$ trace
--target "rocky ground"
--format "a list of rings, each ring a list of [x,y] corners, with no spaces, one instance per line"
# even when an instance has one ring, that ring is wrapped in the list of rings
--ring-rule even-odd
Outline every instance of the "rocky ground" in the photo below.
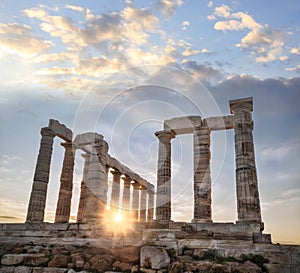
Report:
[[[144,246],[140,247],[132,246],[124,247],[120,248],[106,249],[89,245],[80,246],[70,245],[61,246],[48,244],[35,245],[35,244],[7,244],[0,245],[0,255],[1,261],[0,272],[5,273],[52,273],[95,272],[135,272],[156,273],[173,272],[171,273],[188,272],[237,273],[252,273],[269,272],[267,266],[268,260],[260,255],[242,255],[238,258],[221,256],[218,252],[212,249],[202,250],[182,249],[181,253],[177,253],[174,249],[166,249],[162,247],[152,246]]]

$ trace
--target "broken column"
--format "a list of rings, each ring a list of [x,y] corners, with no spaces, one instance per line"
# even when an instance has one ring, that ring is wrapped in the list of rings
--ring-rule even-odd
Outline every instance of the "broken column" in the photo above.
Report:
[[[261,215],[256,168],[255,159],[253,140],[253,122],[252,118],[253,104],[253,98],[244,98],[246,99],[230,100],[230,109],[232,114],[234,114],[234,128],[236,171],[236,185],[237,199],[238,221],[241,222],[261,222]]]
[[[205,121],[202,121],[202,126],[194,128],[194,192],[194,217],[193,222],[212,222],[211,211],[211,187],[210,164],[210,131]]]
[[[40,222],[40,223],[44,221],[44,216],[46,203],[47,189],[48,184],[49,180],[49,175],[52,153],[53,140],[55,136],[55,134],[52,130],[47,127],[41,129],[41,134],[42,136],[40,144],[40,148],[37,160],[35,172],[34,176],[34,180],[31,193],[28,209],[26,222]]]
[[[158,221],[171,221],[171,142],[170,144],[171,139],[175,137],[175,134],[171,131],[160,131],[155,133],[159,140],[158,164],[157,175],[157,192],[156,213],[156,217]]]
[[[116,212],[120,211],[119,210],[120,192],[120,178],[122,174],[122,173],[117,170],[112,170],[111,173],[113,174],[112,189],[111,194],[110,209],[115,211]]]
[[[82,154],[82,156],[84,159],[84,163],[83,178],[81,184],[81,188],[79,204],[77,216],[77,222],[83,222],[84,220],[85,212],[87,208],[86,207],[87,198],[88,194],[88,190],[89,190],[86,184],[88,175],[89,156],[88,152],[84,154]]]
[[[123,184],[123,190],[122,207],[122,211],[125,212],[130,212],[130,194],[131,178],[127,176],[123,177],[122,178],[124,183]]]
[[[59,195],[57,204],[55,220],[56,223],[61,222],[69,222],[70,213],[71,209],[71,204],[73,184],[73,180],[74,158],[74,151],[73,147],[72,142],[65,142],[60,144],[65,148],[65,152],[62,171],[61,175]]]
[[[101,135],[97,135],[94,140],[91,144],[91,149],[88,170],[87,186],[89,189],[89,195],[87,199],[87,203],[86,220],[88,222],[102,222],[103,214],[106,210],[107,200],[107,192],[108,188],[107,181],[107,176],[108,168],[106,164],[107,159],[108,145]]]

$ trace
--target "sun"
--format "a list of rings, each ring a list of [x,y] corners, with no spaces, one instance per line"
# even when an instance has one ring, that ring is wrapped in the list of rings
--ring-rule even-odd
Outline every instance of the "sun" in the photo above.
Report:
[[[106,210],[105,214],[103,216],[103,221],[102,223],[105,231],[110,234],[116,236],[122,235],[125,236],[129,231],[134,229],[133,226],[134,222],[131,213],[127,212],[118,211],[110,210]]]

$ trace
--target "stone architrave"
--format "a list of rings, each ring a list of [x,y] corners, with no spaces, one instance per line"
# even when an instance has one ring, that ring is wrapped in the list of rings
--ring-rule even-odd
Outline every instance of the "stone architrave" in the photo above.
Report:
[[[37,160],[34,178],[28,209],[26,222],[35,222],[40,223],[44,221],[44,217],[46,202],[47,190],[49,179],[49,175],[51,160],[52,155],[53,141],[55,134],[52,130],[47,127],[41,129],[41,134],[42,136],[40,144],[40,148]]]
[[[147,189],[145,187],[141,186],[140,189],[140,197],[141,195],[140,200],[140,222],[142,223],[146,222],[147,218],[146,220],[147,204]]]
[[[139,219],[139,209],[140,191],[140,184],[137,182],[136,182],[131,185],[133,185],[132,198],[132,216],[137,222]]]
[[[110,209],[114,211],[119,211],[120,205],[120,179],[122,174],[120,171],[116,170],[112,170],[111,173],[113,174],[112,189],[111,194]]]
[[[88,168],[87,186],[89,190],[87,200],[86,218],[85,216],[87,222],[93,222],[100,223],[106,210],[107,200],[107,194],[108,186],[107,182],[108,172],[108,168],[106,164],[107,159],[108,145],[104,140],[99,139],[95,139],[95,141],[91,144],[92,148],[90,154],[90,158]]]
[[[232,114],[234,114],[234,128],[236,171],[236,183],[237,199],[238,221],[241,222],[261,222],[261,215],[256,168],[255,159],[253,140],[253,122],[252,118],[253,104],[253,98],[244,98],[246,99],[230,100],[230,109]]]
[[[155,133],[159,140],[158,164],[157,175],[157,188],[156,217],[158,221],[171,221],[171,139],[175,137],[174,131],[160,131]]]
[[[148,211],[147,216],[147,222],[152,222],[154,217],[154,192],[152,190],[148,189],[147,191],[148,195],[148,208],[147,213]]]
[[[210,163],[210,131],[205,121],[202,126],[194,129],[194,217],[193,222],[212,222],[211,213],[211,186]]]
[[[83,178],[81,184],[81,188],[79,204],[77,216],[77,222],[83,222],[85,219],[86,221],[85,217],[87,206],[86,208],[87,198],[90,194],[88,194],[89,189],[88,188],[86,184],[88,176],[88,167],[90,156],[88,153],[84,153],[86,154],[82,154],[82,156],[84,159],[84,163]]]
[[[123,184],[123,189],[122,206],[122,211],[125,212],[130,212],[130,200],[131,178],[127,176],[123,177],[122,178],[124,183]]]
[[[73,147],[72,142],[65,142],[60,144],[65,148],[65,152],[62,171],[61,175],[61,179],[59,195],[57,205],[55,220],[56,223],[60,222],[69,222],[70,213],[71,209],[71,204],[73,185],[73,180],[74,158],[74,151]]]

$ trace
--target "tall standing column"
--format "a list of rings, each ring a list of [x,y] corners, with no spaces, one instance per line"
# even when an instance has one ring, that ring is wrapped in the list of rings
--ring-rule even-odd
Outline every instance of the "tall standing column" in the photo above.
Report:
[[[212,222],[211,211],[211,186],[210,163],[210,131],[207,125],[204,122],[201,127],[194,129],[194,217],[193,222]]]
[[[171,139],[175,137],[174,131],[160,131],[155,133],[159,140],[158,164],[157,175],[157,192],[156,213],[156,217],[158,221],[171,221],[171,142],[170,144]]]
[[[86,220],[85,217],[85,212],[87,208],[86,205],[88,193],[88,189],[89,190],[86,184],[87,183],[88,175],[88,168],[90,156],[89,154],[82,154],[82,156],[84,159],[85,160],[84,163],[83,178],[81,184],[81,188],[79,204],[77,216],[77,222],[83,222]]]
[[[125,212],[130,212],[130,194],[131,178],[126,176],[122,178],[124,182],[122,202],[122,211]]]
[[[258,187],[253,140],[253,122],[252,118],[253,104],[253,98],[245,98],[247,99],[231,100],[230,103],[230,109],[234,116],[234,129],[236,168],[236,182],[237,200],[238,220],[241,222],[261,222],[261,214]]]
[[[140,189],[141,196],[140,199],[140,221],[141,223],[145,223],[146,221],[146,217],[147,201],[147,189],[145,187],[141,186]]]
[[[71,204],[73,185],[73,180],[74,158],[74,151],[73,147],[72,142],[66,142],[60,144],[65,148],[65,152],[62,171],[60,181],[60,188],[58,200],[57,204],[55,222],[69,222],[70,213],[71,209]]]
[[[151,222],[153,221],[154,213],[154,194],[153,190],[148,189],[148,207],[147,222]]]
[[[41,134],[42,136],[40,144],[40,148],[37,160],[33,183],[28,209],[26,222],[44,222],[44,217],[46,203],[47,189],[49,179],[49,175],[52,153],[53,140],[55,136],[55,134],[52,130],[47,127],[41,129]]]
[[[103,140],[95,139],[95,141],[92,145],[92,150],[90,154],[90,158],[89,162],[88,171],[87,187],[89,188],[89,195],[87,199],[87,206],[88,210],[86,212],[87,222],[93,222],[100,223],[103,217],[103,213],[106,211],[107,199],[107,192],[108,188],[107,181],[107,173],[108,169],[106,164],[108,147],[107,143]]]
[[[110,171],[113,175],[112,187],[111,196],[110,206],[111,210],[118,211],[119,211],[120,205],[120,178],[122,174],[122,173],[117,170]]]
[[[132,213],[133,217],[137,222],[139,219],[139,206],[140,190],[140,184],[136,182],[133,184],[132,201]]]

